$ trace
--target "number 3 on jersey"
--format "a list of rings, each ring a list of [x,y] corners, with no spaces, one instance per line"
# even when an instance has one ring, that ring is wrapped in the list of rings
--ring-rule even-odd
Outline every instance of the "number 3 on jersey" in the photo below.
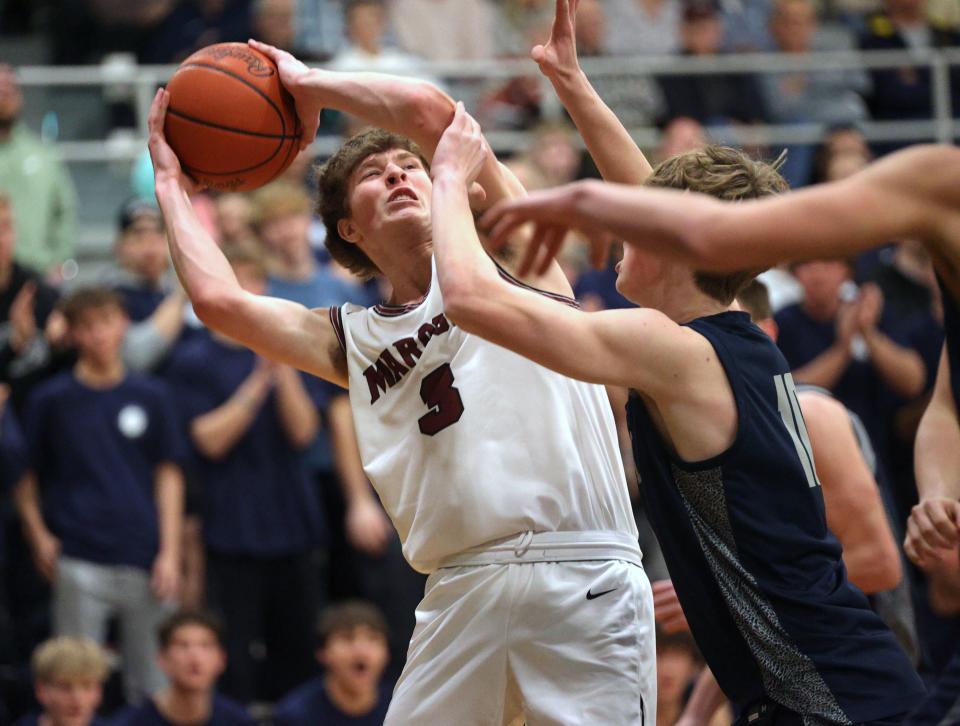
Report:
[[[455,379],[449,363],[445,363],[423,377],[420,389],[420,395],[425,404],[429,407],[430,411],[418,420],[420,430],[422,434],[432,436],[459,421],[464,411],[463,403],[458,389],[453,386]]]

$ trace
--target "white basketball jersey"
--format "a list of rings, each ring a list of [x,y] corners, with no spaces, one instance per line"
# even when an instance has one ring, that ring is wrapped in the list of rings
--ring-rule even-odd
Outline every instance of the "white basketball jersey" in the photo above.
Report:
[[[434,570],[443,559],[473,547],[524,532],[612,530],[638,537],[628,496],[613,414],[604,387],[567,378],[454,326],[447,320],[434,266],[432,287],[421,303],[365,308],[351,304],[331,310],[331,319],[347,355],[350,398],[364,470],[377,491],[402,540],[405,556],[414,568],[424,573]],[[560,304],[577,304],[566,297],[550,294]]]

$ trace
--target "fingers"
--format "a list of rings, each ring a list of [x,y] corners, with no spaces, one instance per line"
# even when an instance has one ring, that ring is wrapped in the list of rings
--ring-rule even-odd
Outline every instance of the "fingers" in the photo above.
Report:
[[[486,212],[480,220],[480,224],[483,229],[489,230],[488,235],[492,249],[498,249],[505,245],[513,231],[524,222],[517,214],[513,213],[509,202],[501,202]]]
[[[284,52],[273,46],[253,39],[248,39],[248,45],[271,58],[276,63],[278,63]]]
[[[610,242],[609,237],[606,233],[600,232],[590,232],[586,233],[590,243],[590,261],[593,267],[597,269],[601,269],[605,268],[608,260]]]
[[[543,252],[540,263],[537,267],[537,275],[541,276],[546,274],[554,260],[559,253],[564,243],[566,236],[566,229],[561,227],[552,226],[547,229],[544,235]]]
[[[485,189],[479,184],[477,182],[473,182],[470,186],[468,192],[468,197],[472,207],[476,207],[483,204],[486,200],[487,196]]]
[[[555,22],[557,27],[563,28],[570,21],[570,5],[568,0],[557,0],[556,5]]]
[[[538,226],[534,228],[534,232],[527,246],[525,254],[518,269],[518,273],[520,277],[526,277],[533,268],[536,261],[539,255],[540,248],[545,242],[544,235],[546,231]]]
[[[533,61],[539,65],[543,63],[545,59],[545,48],[542,44],[538,44],[531,49],[530,56]]]
[[[931,502],[922,502],[914,507],[911,514],[911,518],[915,523],[920,535],[929,546],[947,548],[956,546],[958,539],[956,519],[956,515],[949,503],[939,500]]]
[[[159,88],[156,93],[151,106],[148,116],[148,131],[152,137],[158,131],[162,133],[165,111],[166,111],[165,96],[166,92],[164,88]]]

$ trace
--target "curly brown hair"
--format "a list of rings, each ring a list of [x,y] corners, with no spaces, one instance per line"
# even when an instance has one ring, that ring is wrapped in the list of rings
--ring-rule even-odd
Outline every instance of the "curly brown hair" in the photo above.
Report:
[[[735,201],[760,198],[785,192],[790,187],[778,171],[785,159],[785,152],[771,163],[754,160],[742,151],[733,148],[715,145],[708,145],[700,149],[679,154],[660,163],[644,184],[651,186],[696,191],[727,201]],[[724,304],[732,302],[742,288],[764,270],[755,269],[723,274],[696,272],[694,276],[697,288]]]
[[[396,149],[402,149],[410,152],[418,157],[428,172],[430,168],[428,160],[417,145],[406,137],[375,128],[366,130],[352,137],[341,146],[339,150],[316,170],[318,193],[316,209],[326,228],[326,246],[334,260],[365,281],[380,273],[379,269],[358,246],[343,239],[338,230],[339,221],[350,216],[349,197],[349,180],[354,171],[368,156]]]

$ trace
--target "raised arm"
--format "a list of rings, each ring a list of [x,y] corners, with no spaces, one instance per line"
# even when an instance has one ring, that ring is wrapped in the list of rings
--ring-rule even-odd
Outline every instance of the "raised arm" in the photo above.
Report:
[[[191,205],[189,197],[190,182],[182,174],[179,162],[164,138],[163,125],[170,94],[161,89],[154,100],[149,119],[150,135],[149,147],[155,171],[157,198],[165,220],[171,255],[178,276],[199,318],[210,328],[219,331],[268,358],[294,366],[342,386],[347,386],[346,363],[326,310],[311,310],[292,302],[251,294],[241,288],[226,258],[202,227]]]
[[[593,87],[579,65],[576,46],[576,17],[579,0],[556,0],[556,12],[550,39],[546,45],[536,45],[531,52],[531,57],[550,81],[558,96],[580,133],[592,158],[605,181],[637,185],[642,183],[652,171],[651,165],[612,110],[607,106]]]
[[[411,138],[431,161],[441,136],[453,118],[455,103],[449,96],[431,83],[410,78],[373,73],[352,73],[310,68],[285,51],[251,40],[251,46],[271,57],[278,66],[282,83],[294,98],[303,128],[302,146],[307,146],[314,138],[323,108],[330,108],[358,117],[368,124]],[[524,195],[525,191],[514,175],[501,164],[492,153],[485,158],[476,180],[486,194],[472,196],[473,205],[478,209],[484,209],[498,202]],[[569,285],[558,265],[526,281],[539,287],[566,294],[570,291]],[[524,247],[527,241],[524,235],[513,235],[509,241],[512,248]],[[510,265],[514,256],[510,254],[504,261]]]
[[[859,449],[847,412],[842,404],[820,393],[800,392],[799,398],[815,459],[818,477],[822,485],[828,526],[843,545],[843,559],[852,582],[868,594],[891,589],[897,585],[902,576],[899,551],[887,518],[876,481]]]
[[[921,501],[913,508],[908,521],[905,551],[912,561],[922,567],[931,563],[939,551],[956,548],[960,539],[960,434],[960,424],[952,393],[947,351],[944,347],[930,404],[924,414],[917,432],[915,461],[917,486]]]
[[[494,246],[525,222],[590,230],[601,229],[629,243],[678,260],[697,269],[719,271],[767,267],[789,260],[849,257],[894,239],[915,238],[931,244],[936,252],[952,242],[954,251],[960,222],[956,209],[960,200],[960,149],[948,146],[918,146],[888,156],[847,179],[763,200],[728,204],[700,194],[664,189],[650,189],[583,182],[500,204],[482,220],[491,229]],[[609,238],[593,236],[594,245],[609,245]],[[953,251],[953,258],[959,269],[960,255]]]

